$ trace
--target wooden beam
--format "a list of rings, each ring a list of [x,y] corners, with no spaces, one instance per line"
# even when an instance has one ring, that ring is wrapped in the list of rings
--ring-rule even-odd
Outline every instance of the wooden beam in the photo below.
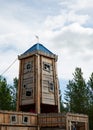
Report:
[[[40,55],[36,54],[35,58],[36,60],[36,96],[35,94],[36,98],[36,113],[38,113],[39,115],[40,111]]]
[[[18,85],[17,96],[17,100],[16,111],[20,111],[19,107],[20,103],[20,95],[21,83],[21,67],[22,63],[23,62],[19,61],[19,76]]]

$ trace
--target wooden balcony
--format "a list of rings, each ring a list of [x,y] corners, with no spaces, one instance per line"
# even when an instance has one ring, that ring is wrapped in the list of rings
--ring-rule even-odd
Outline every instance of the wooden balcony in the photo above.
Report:
[[[39,114],[38,117],[38,125],[41,127],[66,127],[66,115],[61,113],[57,114],[59,113],[50,113],[46,114]]]

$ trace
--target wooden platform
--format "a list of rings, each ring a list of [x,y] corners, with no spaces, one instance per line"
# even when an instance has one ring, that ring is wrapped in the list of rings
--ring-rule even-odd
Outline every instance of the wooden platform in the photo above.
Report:
[[[19,112],[1,111],[0,112],[0,130],[53,130],[51,129],[56,130],[73,130],[74,126],[78,129],[75,130],[88,130],[88,116],[86,115],[77,114],[67,113],[68,114],[56,113],[40,114],[36,115],[38,114],[29,113]]]
[[[2,111],[0,111],[0,130],[36,130],[37,128],[37,114],[30,113],[16,112]]]
[[[67,113],[66,116],[66,130],[72,130],[75,126],[76,128],[76,130],[89,130],[88,117],[87,115],[79,114]]]

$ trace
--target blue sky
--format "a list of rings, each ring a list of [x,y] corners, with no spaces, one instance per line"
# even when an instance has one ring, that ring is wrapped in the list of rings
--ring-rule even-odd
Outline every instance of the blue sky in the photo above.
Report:
[[[50,50],[54,53],[58,55],[58,74],[62,93],[64,93],[64,90],[69,79],[73,79],[72,74],[74,71],[76,67],[81,67],[84,74],[84,78],[87,80],[90,75],[93,71],[93,16],[93,0],[76,0],[78,1],[72,0],[0,0],[0,62],[1,60],[0,69],[0,73],[2,74],[7,67],[17,58],[17,56],[24,52],[34,44],[37,42],[35,35],[38,35],[40,43],[47,47]],[[16,76],[18,77],[18,68],[19,66],[18,61],[3,75],[7,78],[9,83],[11,83],[13,78]]]

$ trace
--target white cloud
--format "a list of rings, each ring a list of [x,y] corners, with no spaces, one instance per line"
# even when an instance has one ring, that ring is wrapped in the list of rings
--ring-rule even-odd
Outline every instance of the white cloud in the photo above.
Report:
[[[59,3],[64,7],[65,5],[66,9],[74,10],[75,11],[82,10],[86,9],[91,8],[93,7],[93,1],[91,0],[81,0],[83,1],[79,0],[75,1],[76,0],[64,0],[66,1],[63,0]]]
[[[0,70],[1,74],[3,70],[10,65],[17,56],[18,55],[22,53],[29,48],[35,43],[36,43],[35,36],[37,34],[40,38],[40,42],[43,43],[49,49],[55,53],[59,56],[58,65],[58,74],[60,79],[64,79],[67,80],[71,78],[72,76],[72,72],[74,72],[75,67],[79,66],[79,67],[83,68],[86,79],[92,71],[93,70],[92,66],[93,62],[92,56],[93,58],[93,51],[92,53],[93,47],[93,29],[89,23],[93,24],[92,23],[92,15],[93,15],[91,11],[93,6],[92,1],[92,0],[77,1],[73,0],[66,0],[62,0],[51,2],[48,0],[48,4],[46,1],[42,0],[38,2],[33,0],[29,3],[28,1],[24,2],[18,2],[20,1],[12,2],[4,2],[2,7],[0,9],[0,59],[2,62]],[[18,75],[18,61],[14,66],[12,70],[12,68],[4,75],[8,77],[12,77],[10,79],[15,77],[15,75]],[[60,4],[59,5],[59,1],[62,3]]]

